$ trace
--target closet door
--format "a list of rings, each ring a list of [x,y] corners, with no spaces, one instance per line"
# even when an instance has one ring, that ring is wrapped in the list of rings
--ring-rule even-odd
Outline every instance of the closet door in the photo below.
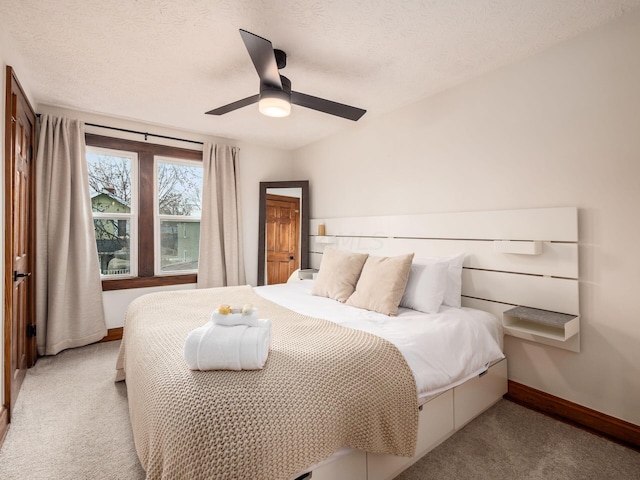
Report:
[[[7,88],[5,146],[6,150],[5,179],[5,281],[4,330],[5,349],[4,362],[4,394],[3,405],[7,412],[9,419],[27,368],[33,365],[36,359],[35,324],[34,279],[35,218],[34,183],[35,114],[21,88],[12,67],[7,67]]]

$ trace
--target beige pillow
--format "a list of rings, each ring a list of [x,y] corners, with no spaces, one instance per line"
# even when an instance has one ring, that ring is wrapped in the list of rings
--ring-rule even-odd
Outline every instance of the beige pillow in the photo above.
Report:
[[[312,295],[331,298],[343,303],[350,297],[354,290],[364,264],[369,254],[363,254],[331,249],[325,249],[319,270],[312,289]]]
[[[414,253],[393,257],[379,257],[369,256],[363,268],[354,293],[347,300],[345,304],[393,316],[397,315],[398,307],[403,295],[409,276],[412,261]]]

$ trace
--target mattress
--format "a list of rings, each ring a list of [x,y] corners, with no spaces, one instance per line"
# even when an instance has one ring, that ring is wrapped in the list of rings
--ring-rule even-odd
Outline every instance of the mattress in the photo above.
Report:
[[[419,401],[423,402],[431,396],[461,384],[486,370],[490,364],[503,358],[502,345],[503,331],[501,322],[491,314],[477,309],[442,306],[438,313],[428,314],[400,307],[396,318],[346,305],[328,298],[311,295],[313,280],[302,280],[287,283],[253,288],[258,295],[300,314],[328,320],[343,326],[368,332],[392,342],[404,356],[415,378]]]

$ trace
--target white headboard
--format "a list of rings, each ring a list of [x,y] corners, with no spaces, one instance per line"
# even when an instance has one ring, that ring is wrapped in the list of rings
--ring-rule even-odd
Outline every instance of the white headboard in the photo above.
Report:
[[[579,316],[577,207],[556,208],[385,216],[314,219],[310,222],[310,264],[312,268],[319,268],[323,251],[327,246],[381,256],[387,256],[414,252],[416,257],[427,256],[443,256],[462,252],[466,253],[463,272],[462,305],[489,311],[501,319],[504,311],[519,305]],[[545,336],[517,334],[516,336],[579,352],[579,333],[561,342]],[[319,224],[324,224],[326,232],[324,238],[317,235]]]

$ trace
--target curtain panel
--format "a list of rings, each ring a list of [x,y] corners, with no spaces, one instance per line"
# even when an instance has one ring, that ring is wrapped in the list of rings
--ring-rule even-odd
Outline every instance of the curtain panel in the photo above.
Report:
[[[246,283],[242,242],[243,242],[241,219],[239,167],[239,149],[226,145],[213,145],[206,142],[203,147],[203,185],[198,276],[197,288],[203,288],[242,285]]]
[[[40,117],[36,172],[36,306],[37,346],[39,355],[53,355],[65,349],[90,344],[103,338],[107,332],[104,318],[100,272],[93,224],[85,149],[84,124],[80,121],[44,115]]]

